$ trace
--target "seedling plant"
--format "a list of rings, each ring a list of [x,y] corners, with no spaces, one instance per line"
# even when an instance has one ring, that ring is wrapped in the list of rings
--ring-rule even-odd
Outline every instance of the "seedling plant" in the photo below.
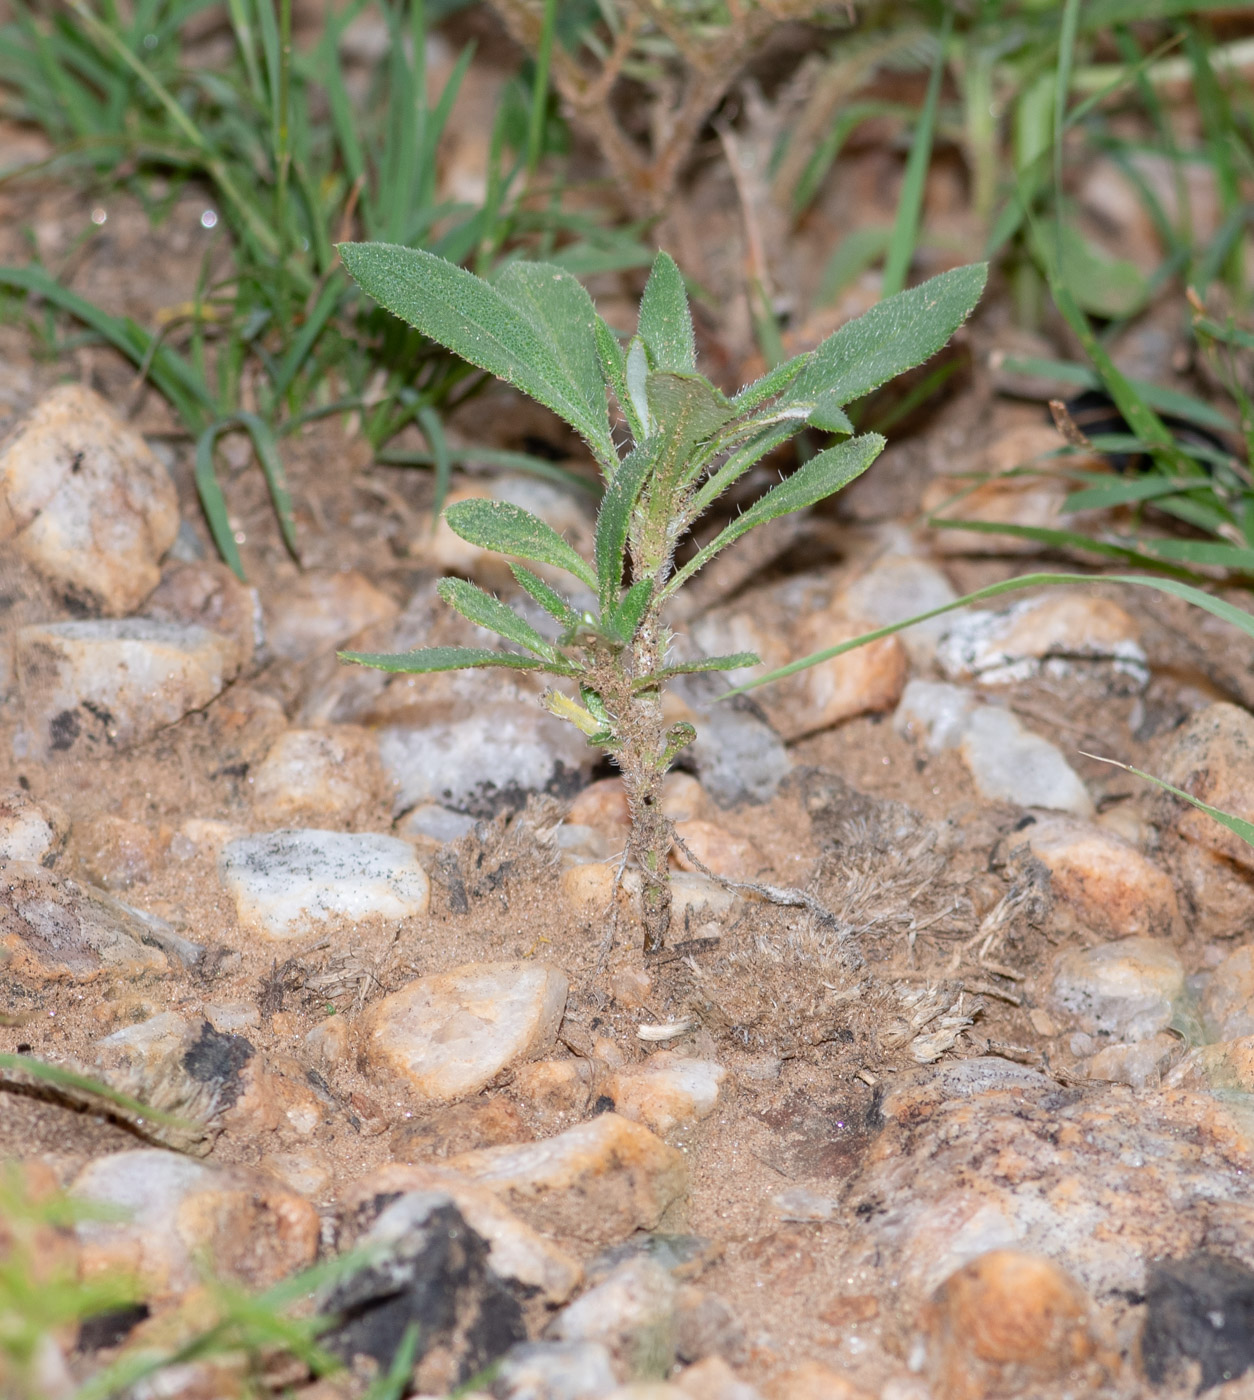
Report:
[[[672,912],[668,870],[673,831],[660,802],[663,777],[696,732],[690,723],[667,724],[661,696],[667,680],[686,673],[735,669],[758,662],[750,653],[681,661],[671,657],[665,606],[703,566],[751,529],[829,497],[867,469],[885,444],[877,433],[856,435],[844,407],[939,350],[972,310],[985,284],[985,266],[961,267],[883,301],[809,352],[789,360],[731,397],[719,390],[697,368],[693,326],[682,275],[668,254],[658,254],[642,296],[636,332],[624,348],[576,278],[554,265],[514,261],[491,283],[428,252],[384,244],[341,244],[343,265],[366,293],[427,337],[547,406],[580,433],[605,479],[591,560],[587,560],[545,522],[515,505],[481,498],[457,502],[444,513],[451,530],[471,544],[509,557],[517,584],[555,623],[546,636],[506,603],[462,578],[444,578],[437,587],[446,604],[518,649],[428,648],[397,655],[342,653],[344,659],[392,672],[423,673],[487,666],[541,672],[569,686],[547,690],[543,703],[613,759],[622,771],[632,821],[626,859],[642,872],[645,950],[662,948]],[[677,560],[677,551],[719,499],[765,457],[807,428],[839,437]],[[611,393],[629,439],[620,446],[610,411]],[[570,580],[562,591],[552,585],[553,569]],[[547,578],[526,565],[545,565]]]

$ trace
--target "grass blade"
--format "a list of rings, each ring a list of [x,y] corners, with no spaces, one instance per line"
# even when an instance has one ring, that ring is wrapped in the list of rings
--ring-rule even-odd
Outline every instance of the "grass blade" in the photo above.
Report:
[[[1204,802],[1181,789],[1164,780],[1125,763],[1081,750],[1084,756],[1118,768],[1135,775],[1182,799],[1208,815],[1235,834],[1248,845],[1254,848],[1254,823],[1224,811]]]
[[[725,699],[776,681],[912,626],[977,602],[1029,587],[1056,585],[1089,585],[1112,582],[1145,587],[1180,598],[1237,627],[1247,635],[1254,639],[1254,616],[1221,599],[1174,579],[1137,575],[1098,575],[1051,573],[1033,573],[985,587],[945,605],[869,632],[843,643],[805,657],[754,679],[720,697]]]
[[[214,541],[224,561],[242,582],[246,578],[224,496],[216,476],[213,454],[218,436],[231,425],[229,421],[218,421],[210,425],[201,432],[196,440],[194,478],[199,498]]]
[[[152,1107],[97,1080],[74,1071],[23,1055],[0,1053],[0,1070],[12,1072],[19,1071],[59,1088],[72,1090],[106,1102],[134,1117],[167,1126],[189,1129],[195,1126],[190,1121]]]
[[[947,5],[939,36],[937,53],[908,157],[892,232],[888,243],[881,294],[885,299],[904,289],[917,242],[925,186],[931,159],[937,110],[946,63],[946,52],[953,25],[953,7]]]

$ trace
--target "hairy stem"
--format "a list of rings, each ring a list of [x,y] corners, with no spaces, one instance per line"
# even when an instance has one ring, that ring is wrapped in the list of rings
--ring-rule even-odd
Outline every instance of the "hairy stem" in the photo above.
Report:
[[[616,757],[622,770],[631,819],[629,855],[643,875],[644,951],[653,953],[662,949],[670,923],[671,895],[668,864],[672,830],[661,808],[661,788],[666,769],[666,728],[659,691],[655,690],[632,695],[628,677],[622,713],[628,717],[623,727],[623,743]],[[661,627],[656,611],[650,608],[632,644],[632,677],[656,672],[661,662]]]

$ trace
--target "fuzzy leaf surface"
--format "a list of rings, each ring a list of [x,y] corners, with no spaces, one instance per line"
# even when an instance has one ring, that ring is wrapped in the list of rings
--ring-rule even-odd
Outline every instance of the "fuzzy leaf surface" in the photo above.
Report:
[[[973,310],[984,288],[988,264],[974,264],[943,273],[912,289],[883,300],[859,318],[843,326],[813,351],[807,364],[788,389],[781,402],[811,400],[826,407],[851,403],[900,373],[918,365],[940,350]]]
[[[577,612],[565,599],[535,574],[521,565],[509,564],[510,569],[516,581],[550,616],[567,628],[576,626],[580,620]]]
[[[634,683],[633,689],[646,689],[674,676],[707,672],[736,670],[748,666],[761,664],[761,658],[755,653],[746,652],[705,658],[664,667],[651,675],[641,678]]]
[[[471,273],[427,251],[380,243],[340,243],[339,253],[348,273],[377,303],[472,364],[512,384],[559,415],[585,438],[595,455],[604,463],[615,459],[604,401],[597,407],[588,400],[587,387],[571,381],[562,357],[550,340],[545,324],[536,324],[496,288]],[[568,296],[567,289],[558,288],[560,296]]]
[[[653,591],[653,579],[645,578],[635,582],[606,616],[605,623],[608,630],[621,639],[625,646],[632,641],[651,599]]]
[[[458,647],[433,647],[398,654],[337,652],[339,659],[392,673],[418,674],[476,668],[499,667],[522,670],[549,670],[548,664],[540,659],[508,652]]]
[[[665,591],[668,596],[716,554],[753,528],[784,515],[807,507],[835,493],[863,472],[882,451],[886,440],[878,434],[867,434],[848,440],[819,453],[761,497],[745,512],[727,525],[710,543],[700,550],[669,582]]]
[[[437,592],[444,602],[476,625],[486,628],[552,662],[559,661],[555,649],[539,632],[507,605],[473,584],[459,578],[445,577],[437,585]]]
[[[446,509],[445,518],[453,532],[471,544],[509,556],[549,564],[572,574],[591,588],[596,588],[596,578],[590,567],[566,540],[542,519],[511,503],[483,498],[470,498],[455,503]]]
[[[639,441],[645,434],[645,427],[639,418],[628,387],[627,372],[627,357],[614,333],[605,321],[598,316],[594,328],[595,339],[603,377],[612,390],[635,441]]]
[[[653,423],[652,435],[664,440],[661,449],[672,460],[685,453],[695,444],[709,439],[734,417],[735,411],[726,397],[702,376],[667,372],[648,374],[646,394]]]
[[[766,375],[743,388],[733,399],[737,413],[747,413],[781,393],[803,370],[810,357],[808,353],[779,364]]]
[[[696,371],[695,338],[687,296],[682,276],[673,259],[666,252],[658,252],[643,293],[639,315],[638,334],[644,341],[656,370],[678,373],[691,373]]]
[[[603,497],[596,527],[595,548],[599,594],[602,610],[608,612],[622,579],[625,552],[634,508],[643,485],[656,464],[651,442],[637,446],[622,462]]]
[[[508,264],[495,280],[495,288],[517,311],[542,330],[568,385],[586,408],[589,420],[598,423],[608,435],[608,412],[596,332],[598,318],[591,297],[582,284],[568,272],[550,264],[518,261]]]
[[[792,420],[771,424],[755,432],[750,438],[729,454],[723,464],[706,480],[695,494],[688,516],[688,520],[695,520],[726,490],[770,452],[795,436],[798,424]]]

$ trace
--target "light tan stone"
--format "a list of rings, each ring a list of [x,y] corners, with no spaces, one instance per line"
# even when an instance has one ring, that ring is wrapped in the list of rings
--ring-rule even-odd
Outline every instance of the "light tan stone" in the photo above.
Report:
[[[161,1149],[145,1149],[96,1158],[76,1176],[70,1194],[84,1202],[124,1212],[126,1219],[83,1219],[77,1224],[85,1274],[91,1278],[115,1270],[137,1273],[153,1294],[182,1293],[200,1280],[196,1259],[203,1254],[221,1277],[259,1290],[315,1260],[321,1226],[312,1204],[264,1174],[237,1167],[219,1168]]]
[[[19,787],[0,791],[0,861],[9,860],[38,862],[50,866],[55,864],[69,832],[69,821],[61,809],[46,801],[37,801]]]
[[[766,1400],[871,1400],[870,1394],[854,1384],[847,1376],[820,1362],[811,1360],[803,1362],[768,1381],[763,1390]]]
[[[535,1137],[515,1105],[507,1098],[497,1095],[489,1097],[479,1097],[439,1107],[414,1119],[407,1118],[393,1133],[389,1145],[391,1156],[396,1160],[407,1163],[424,1164],[482,1148],[531,1141]]]
[[[544,1112],[574,1114],[581,1113],[586,1107],[592,1090],[593,1070],[589,1060],[572,1058],[557,1060],[542,1060],[521,1066],[516,1073],[512,1086],[515,1094],[527,1104]]]
[[[1201,801],[1248,822],[1254,822],[1254,714],[1233,704],[1217,703],[1198,714],[1178,733],[1156,770],[1158,775]],[[1163,797],[1164,808],[1173,811],[1174,827],[1184,838],[1254,871],[1254,848],[1209,815],[1174,798]]]
[[[715,874],[739,881],[756,880],[768,863],[762,853],[748,838],[733,834],[715,823],[703,820],[681,820],[676,823],[676,833],[700,863]],[[672,860],[682,870],[696,870],[697,866],[677,844],[672,851]]]
[[[922,514],[947,518],[1016,525],[1068,528],[1084,518],[1064,514],[1063,505],[1073,488],[1068,478],[1059,474],[1057,454],[1062,442],[1055,429],[1043,424],[1020,424],[998,435],[983,456],[970,464],[969,470],[988,474],[992,478],[973,487],[969,477],[937,477],[925,491],[921,504]],[[932,547],[941,555],[972,554],[1033,554],[1046,547],[1039,542],[1024,537],[942,528],[932,533]],[[1102,470],[1102,463],[1072,456],[1066,459],[1066,468]],[[1019,468],[1034,467],[1039,474],[1007,475]]]
[[[706,819],[711,815],[712,805],[709,798],[699,780],[692,774],[673,769],[663,780],[661,802],[662,811],[673,821],[682,822]]]
[[[775,727],[785,739],[795,739],[860,714],[892,710],[900,700],[908,675],[907,653],[898,637],[891,636],[855,649],[803,671],[764,692],[761,701]],[[797,657],[825,650],[875,629],[875,624],[848,618],[837,604],[805,616],[794,629],[791,656]]]
[[[324,729],[291,729],[278,737],[250,780],[253,809],[260,820],[278,825],[295,825],[334,820],[347,823],[387,807],[387,786],[375,737],[365,728],[347,725]]]
[[[667,1208],[688,1190],[688,1167],[685,1157],[647,1129],[614,1113],[605,1113],[539,1143],[485,1149],[450,1159],[449,1166],[493,1189],[516,1212],[539,1229],[595,1243],[610,1243],[623,1239],[636,1229],[654,1229]]]
[[[675,1382],[678,1388],[692,1400],[758,1400],[758,1392],[752,1385],[740,1379],[730,1365],[721,1356],[711,1355],[684,1369]]]
[[[583,1271],[576,1259],[536,1231],[506,1207],[495,1191],[456,1172],[440,1167],[391,1163],[358,1180],[349,1189],[342,1202],[342,1215],[350,1221],[380,1197],[416,1192],[446,1192],[471,1228],[489,1243],[491,1268],[500,1277],[513,1280],[528,1288],[538,1289],[546,1302],[555,1305],[564,1302],[580,1284]]]
[[[1033,823],[1014,835],[1012,844],[1028,843],[1033,855],[1049,868],[1053,895],[1063,901],[1079,927],[1095,933],[1117,937],[1134,936],[1172,938],[1183,930],[1174,887],[1168,875],[1125,839],[1092,823],[1053,814],[1039,813]]]
[[[1116,1044],[1108,1046],[1094,1054],[1085,1066],[1088,1077],[1095,1080],[1126,1084],[1136,1089],[1157,1087],[1163,1075],[1180,1052],[1182,1042],[1175,1036],[1166,1032],[1160,1032],[1147,1039],[1130,1044]]]
[[[1076,1281],[1049,1259],[1009,1250],[984,1253],[949,1277],[938,1290],[920,1321],[928,1344],[928,1375],[938,1400],[982,1400],[991,1395],[1029,1393],[1034,1387],[1066,1379],[1094,1357],[1097,1348],[1089,1328],[1089,1299]]]
[[[1048,990],[1049,1009],[1086,1033],[1106,1035],[1130,1042],[1144,1040],[1168,1027],[1185,992],[1185,971],[1173,948],[1165,942],[1142,938],[1129,938],[1083,950],[1066,950],[1055,959]]]
[[[372,832],[350,833],[304,828],[291,828],[233,840],[221,850],[218,861],[220,882],[234,901],[238,922],[246,930],[276,942],[305,936],[317,929],[342,929],[367,918],[399,919],[424,917],[430,906],[430,882],[411,845],[397,838]]]
[[[137,883],[146,883],[158,869],[161,859],[161,846],[155,835],[141,824],[110,813],[102,813],[81,824],[76,830],[74,845],[85,874],[96,884],[108,890],[125,890]]]
[[[177,494],[170,477],[141,436],[121,422],[104,400],[83,385],[62,385],[43,398],[15,430],[0,452],[0,547],[10,538],[21,555],[70,598],[108,615],[119,616],[135,611],[159,581],[159,562],[178,534],[179,518]]]
[[[1069,668],[1077,658],[1098,658],[1123,668],[1142,685],[1148,679],[1138,623],[1122,608],[1108,599],[1072,589],[1019,600],[1000,610],[971,610],[963,613],[945,634],[937,652],[940,667],[951,680],[976,680],[989,685],[1012,683],[1036,676],[1044,663]]]
[[[1168,1076],[1166,1082],[1169,1087],[1215,1091],[1237,1091],[1247,1094],[1254,1093],[1254,1035],[1194,1048]]]
[[[602,1089],[614,1102],[616,1112],[634,1121],[643,1123],[659,1134],[666,1134],[679,1127],[708,1117],[716,1109],[727,1075],[726,1068],[712,1061],[678,1056],[661,1050],[641,1062],[611,1074]]]
[[[43,758],[62,754],[97,757],[141,743],[213,700],[236,673],[236,649],[228,639],[201,627],[130,618],[121,620],[77,621],[25,626],[17,632],[15,652],[25,735],[32,750]]]
[[[13,860],[0,866],[0,948],[6,956],[5,975],[48,981],[90,982],[107,973],[126,978],[167,972],[170,964],[164,952],[143,942],[147,931],[140,921],[71,881],[57,880],[43,865]]]
[[[1254,945],[1246,945],[1235,950],[1224,959],[1210,976],[1202,993],[1199,1007],[1206,1032],[1217,1041],[1233,1041],[1254,1035]]]
[[[255,590],[239,580],[225,565],[212,560],[172,562],[164,569],[161,581],[145,605],[144,614],[156,620],[204,627],[226,638],[235,648],[234,667],[242,670],[252,658],[260,630],[260,604]]]
[[[399,611],[396,603],[361,574],[355,571],[311,571],[304,572],[267,601],[266,618],[267,641],[272,651],[286,660],[304,661],[336,647],[367,627],[390,621]]]
[[[444,1103],[482,1089],[505,1067],[540,1055],[552,1044],[564,1011],[569,984],[566,975],[555,967],[534,963],[477,963],[414,981],[373,1006],[362,1043],[371,1062],[403,1075],[420,1099]]]
[[[335,1173],[331,1163],[324,1153],[314,1148],[305,1148],[300,1150],[268,1153],[262,1158],[261,1167],[298,1194],[307,1198],[322,1199],[334,1184]]]

